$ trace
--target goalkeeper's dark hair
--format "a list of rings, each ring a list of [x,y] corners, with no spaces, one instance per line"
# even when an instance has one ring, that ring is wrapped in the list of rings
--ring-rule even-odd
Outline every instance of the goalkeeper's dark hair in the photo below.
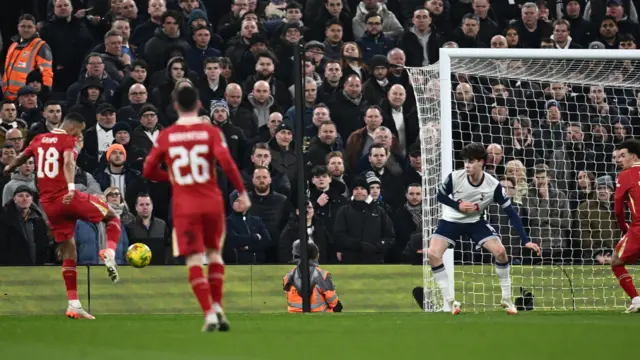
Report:
[[[66,115],[63,120],[64,123],[69,123],[79,125],[84,125],[85,121],[84,117],[80,114],[76,112],[73,112]]]
[[[197,89],[190,86],[185,87],[177,88],[173,91],[172,96],[173,101],[177,104],[179,111],[184,112],[194,112],[198,110],[199,104],[199,97]]]
[[[312,260],[316,259],[319,255],[319,250],[318,246],[314,243],[313,242],[309,242],[307,246],[307,251],[308,259]]]
[[[640,141],[639,141],[635,139],[628,139],[624,141],[619,145],[618,146],[618,150],[626,149],[628,153],[633,154],[639,157],[640,157]]]
[[[460,157],[463,159],[483,161],[486,163],[488,154],[485,146],[479,143],[470,143],[463,148],[460,153]]]

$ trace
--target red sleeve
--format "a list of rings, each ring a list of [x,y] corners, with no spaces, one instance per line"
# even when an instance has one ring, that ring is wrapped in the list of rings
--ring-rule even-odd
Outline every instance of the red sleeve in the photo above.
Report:
[[[616,181],[616,188],[614,198],[614,210],[616,219],[619,227],[622,232],[626,234],[628,227],[626,220],[624,207],[629,183],[627,176],[628,172],[622,171],[619,175]]]
[[[245,192],[245,188],[239,171],[228,149],[227,143],[222,132],[217,128],[213,127],[211,128],[212,138],[212,148],[214,152],[214,155],[222,168],[225,174],[239,194]]]
[[[169,181],[169,177],[168,172],[161,169],[160,166],[162,161],[164,157],[164,152],[161,141],[164,137],[162,131],[154,143],[152,148],[146,158],[143,168],[143,177],[151,181]]]

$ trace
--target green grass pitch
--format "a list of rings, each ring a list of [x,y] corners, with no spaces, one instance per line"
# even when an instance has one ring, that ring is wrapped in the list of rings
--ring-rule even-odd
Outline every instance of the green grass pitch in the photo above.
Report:
[[[343,359],[513,359],[521,360],[560,359],[602,359],[635,358],[640,316],[593,312],[573,313],[524,313],[514,316],[494,312],[481,314],[465,314],[455,317],[448,314],[401,313],[315,314],[231,314],[232,330],[227,333],[200,333],[201,317],[196,315],[104,315],[93,321],[69,320],[61,316],[0,317],[0,359],[18,359],[112,360],[117,359],[155,360],[198,359],[306,359],[310,360]]]
[[[282,289],[282,277],[291,266],[228,266],[226,272],[225,305],[232,324],[231,333],[201,334],[202,321],[197,304],[188,286],[186,270],[182,267],[150,267],[143,269],[120,267],[121,282],[113,286],[108,279],[103,267],[78,267],[80,301],[98,318],[94,321],[70,320],[65,318],[66,298],[59,267],[16,268],[0,267],[0,359],[155,359],[277,359],[302,357],[306,359],[411,359],[424,358],[447,359],[593,359],[633,357],[640,328],[640,316],[621,314],[627,300],[606,266],[535,267],[513,266],[512,271],[514,293],[521,285],[534,292],[536,311],[509,316],[499,310],[500,290],[491,266],[456,266],[456,291],[463,304],[463,315],[456,317],[442,313],[422,313],[411,296],[412,287],[423,285],[423,270],[421,266],[326,266],[332,273],[345,309],[343,314],[286,314],[286,301]],[[586,311],[604,308],[610,311]],[[638,278],[636,267],[632,272]]]

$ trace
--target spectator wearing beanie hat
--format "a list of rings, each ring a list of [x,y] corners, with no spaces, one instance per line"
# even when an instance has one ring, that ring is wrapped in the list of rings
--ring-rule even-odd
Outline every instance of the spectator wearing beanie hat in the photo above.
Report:
[[[382,55],[376,55],[372,57],[369,66],[373,75],[363,85],[362,93],[364,101],[365,100],[370,104],[380,104],[386,97],[386,95],[390,88],[390,84],[387,78],[389,63],[386,56]]]
[[[282,123],[276,128],[274,137],[269,142],[272,157],[271,166],[276,170],[287,175],[291,184],[296,184],[297,174],[297,161],[302,161],[302,159],[298,159],[295,152],[295,148],[293,142],[294,130],[289,124]]]
[[[368,184],[369,194],[372,199],[372,203],[382,208],[388,215],[392,215],[391,209],[387,203],[385,203],[381,195],[381,188],[382,184],[380,180],[373,172],[374,171],[370,171],[366,173],[365,172],[365,176]]]
[[[227,102],[224,100],[214,100],[210,103],[212,124],[218,126],[223,133],[227,142],[228,148],[230,153],[237,164],[242,164],[244,159],[244,154],[247,147],[247,141],[241,129],[233,124],[229,121],[229,110]]]
[[[138,171],[141,171],[146,155],[144,151],[133,146],[131,142],[131,135],[132,131],[130,126],[124,122],[117,122],[112,129],[114,139],[112,144],[119,144],[123,146],[126,153],[126,164],[130,167]],[[100,160],[100,164],[105,165],[108,163],[108,155],[106,152]]]
[[[42,104],[47,102],[49,98],[51,91],[47,86],[43,86],[43,75],[38,67],[29,73],[26,79],[26,85],[31,87],[35,89],[37,93],[39,102]]]
[[[139,113],[140,123],[133,131],[131,138],[132,145],[147,154],[151,149],[160,131],[163,127],[159,123],[159,114],[157,108],[150,104],[144,104],[141,108]]]
[[[360,176],[355,179],[353,188],[351,201],[340,209],[336,216],[334,228],[334,244],[338,260],[343,263],[350,264],[378,264],[383,263],[387,251],[394,245],[395,239],[393,225],[388,214],[378,206],[373,204],[368,189],[369,185],[365,177]]]
[[[108,163],[104,167],[95,174],[95,179],[98,183],[103,191],[112,186],[117,187],[123,195],[126,202],[130,209],[135,209],[135,202],[137,194],[147,192],[144,179],[141,176],[139,172],[127,166],[126,162],[128,156],[124,146],[120,144],[116,143],[108,148],[106,152],[106,159]]]

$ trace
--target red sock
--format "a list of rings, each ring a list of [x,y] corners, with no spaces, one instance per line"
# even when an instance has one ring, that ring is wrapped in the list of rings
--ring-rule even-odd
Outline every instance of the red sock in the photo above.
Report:
[[[620,284],[620,285],[628,296],[633,299],[633,298],[638,297],[638,293],[633,283],[633,280],[629,274],[625,266],[616,266],[612,268],[612,269]]]
[[[222,298],[224,278],[224,264],[216,263],[212,263],[208,265],[208,278],[209,284],[211,291],[211,295],[214,304],[222,305]]]
[[[121,234],[121,223],[119,218],[115,217],[108,221],[106,225],[106,233],[107,243],[106,245],[108,249],[112,249],[115,253]]]
[[[68,297],[68,300],[78,300],[77,289],[77,282],[76,261],[72,259],[64,259],[62,265],[62,275],[64,280],[67,293]]]
[[[203,270],[201,266],[193,266],[189,268],[189,280],[193,291],[204,313],[207,314],[211,310],[212,306],[210,298],[210,294],[209,285],[206,279],[205,279]]]

